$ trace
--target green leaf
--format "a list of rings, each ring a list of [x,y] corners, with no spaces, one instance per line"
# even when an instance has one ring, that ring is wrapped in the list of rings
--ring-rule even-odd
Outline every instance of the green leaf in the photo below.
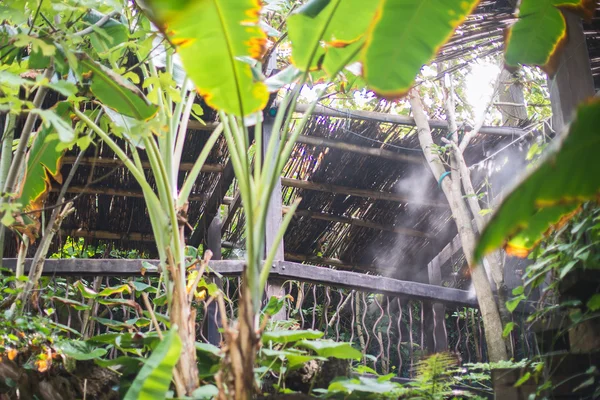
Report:
[[[120,75],[113,71],[94,61],[86,53],[76,53],[77,57],[79,61],[80,73],[85,80],[89,80],[91,92],[105,105],[128,117],[134,118],[140,120],[147,120],[153,117],[157,112],[158,108],[150,103],[139,89]]]
[[[92,299],[98,297],[98,293],[91,289],[87,287],[80,281],[76,281],[73,285],[74,287],[78,289],[83,297],[88,299]]]
[[[595,377],[592,376],[573,389],[573,392],[575,392],[585,388],[594,384],[595,380]]]
[[[262,339],[263,343],[273,342],[285,344],[305,339],[317,339],[323,337],[323,332],[318,331],[314,330],[281,330],[277,331],[263,332]]]
[[[320,356],[328,358],[332,357],[340,359],[349,359],[360,360],[362,357],[362,353],[358,350],[352,347],[351,343],[343,342],[336,342],[332,340],[315,340],[311,341],[307,340],[303,340],[297,343],[298,346],[310,349],[316,352]]]
[[[145,2],[150,9],[152,18],[157,26],[166,28],[166,34],[170,41],[176,46],[186,71],[209,106],[239,116],[249,115],[264,108],[268,100],[268,91],[265,84],[253,78],[251,66],[240,60],[240,57],[260,58],[267,38],[259,25],[260,3],[253,0],[208,0],[204,1],[184,0],[173,2],[150,0]]]
[[[70,357],[80,361],[90,360],[97,359],[105,355],[108,352],[104,349],[100,348],[95,348],[91,346],[86,342],[78,340],[68,340],[56,343],[56,347],[64,354]]]
[[[113,287],[109,287],[104,289],[97,294],[97,296],[102,297],[104,297],[119,293],[131,293],[131,290],[129,286],[130,285],[124,284],[119,286]]]
[[[402,389],[400,385],[396,383],[387,381],[383,382],[379,382],[375,379],[362,377],[349,379],[342,379],[336,380],[329,385],[327,391],[333,393],[338,392],[347,393],[349,394],[355,392],[371,393],[381,395],[389,393],[390,395]]]
[[[531,372],[527,372],[515,383],[514,387],[519,387],[521,386],[529,380],[531,376]]]
[[[64,119],[68,118],[70,105],[61,101],[51,110],[38,111],[44,119],[44,125],[35,136],[33,143],[27,154],[27,160],[24,178],[21,182],[16,202],[21,203],[24,211],[41,209],[45,198],[51,188],[52,179],[58,183],[62,183],[62,177],[60,173],[61,161],[64,154],[64,150],[57,150],[60,140],[55,134],[55,125],[64,128],[67,123]],[[72,137],[73,133],[71,128],[70,134],[62,130],[64,140]]]
[[[331,1],[313,0],[301,8],[288,19],[288,32],[292,47],[292,62],[294,66],[302,71],[318,69],[321,64],[327,65],[326,72],[330,74],[334,73],[343,66],[339,62],[346,59],[358,49],[349,45],[360,42],[359,48],[362,44],[363,39],[376,12],[378,1],[347,0],[337,0]],[[328,60],[330,51],[334,53],[332,60]]]
[[[56,91],[66,97],[68,97],[77,94],[77,88],[74,83],[63,80],[60,80],[56,82],[51,82],[47,84],[48,87]],[[62,141],[68,141],[67,139]]]
[[[101,58],[106,58],[108,52],[129,39],[129,32],[128,27],[111,17],[107,22],[103,24],[101,28],[94,28],[93,32],[89,34],[90,42],[100,57]],[[86,14],[82,20],[92,25],[99,21],[105,15],[93,9]],[[118,55],[122,54],[125,48],[123,48],[118,51]]]
[[[200,387],[192,392],[192,398],[198,400],[209,400],[215,398],[218,394],[219,393],[218,389],[215,385],[209,384],[210,385],[205,385]]]
[[[181,341],[176,330],[171,328],[149,357],[131,385],[123,400],[144,400],[163,399],[169,389],[173,373],[173,369],[179,358],[182,348]]]
[[[265,84],[266,84],[269,92],[275,92],[287,85],[288,85],[295,81],[301,75],[301,71],[292,65],[290,65],[281,71],[265,80]]]
[[[567,28],[565,18],[559,8],[564,7],[583,15],[591,19],[593,17],[596,5],[595,1],[579,0],[522,0],[518,12],[518,21],[510,28],[506,37],[505,48],[505,60],[508,65],[513,66],[520,64],[537,65],[550,75],[554,74],[558,67],[558,59],[559,51],[565,44],[567,40]]]
[[[157,293],[157,288],[139,281],[132,281],[128,283],[133,286],[133,287],[136,292]]]
[[[524,286],[518,286],[512,290],[512,294],[515,296],[521,295],[524,294]]]
[[[595,294],[588,300],[587,304],[586,304],[588,309],[593,312],[594,311],[596,311],[600,309],[600,294]]]
[[[411,87],[415,77],[425,63],[433,58],[440,48],[450,37],[454,31],[475,8],[480,0],[449,1],[445,0],[382,0],[379,5],[376,16],[366,37],[366,47],[363,52],[363,76],[370,88],[385,98],[397,98],[406,94]]]
[[[196,350],[203,353],[220,358],[222,357],[221,351],[218,347],[211,344],[210,343],[196,342],[195,345]]]
[[[514,322],[510,322],[506,324],[503,330],[502,336],[504,338],[508,337],[513,330],[515,326]]]
[[[271,315],[272,316],[277,314],[283,307],[288,297],[287,296],[279,297],[275,296],[271,296],[266,306],[263,308],[262,313]]]
[[[596,149],[600,148],[600,137],[597,133],[597,128],[600,124],[600,99],[595,98],[579,108],[576,119],[572,124],[568,134],[556,150],[551,152],[538,167],[507,196],[482,233],[474,255],[478,261],[482,256],[504,244],[507,252],[515,255],[524,256],[546,235],[567,222],[579,209],[579,205],[584,201],[595,198],[600,192],[600,165],[597,161]]]
[[[560,270],[560,274],[559,279],[563,279],[575,266],[579,261],[580,260],[572,260],[563,267]]]
[[[104,368],[108,368],[109,367],[115,370],[117,370],[122,374],[130,374],[140,370],[143,364],[144,359],[137,357],[125,356],[121,356],[114,359],[109,360],[97,359],[95,361],[96,364]]]
[[[71,299],[54,296],[50,298],[54,301],[58,301],[64,304],[66,304],[72,307],[76,310],[80,311],[81,310],[86,310],[90,308],[90,307],[85,304],[82,303]]]
[[[525,295],[521,295],[517,297],[506,302],[506,306],[508,310],[508,311],[512,313],[517,307],[521,301],[525,299]]]

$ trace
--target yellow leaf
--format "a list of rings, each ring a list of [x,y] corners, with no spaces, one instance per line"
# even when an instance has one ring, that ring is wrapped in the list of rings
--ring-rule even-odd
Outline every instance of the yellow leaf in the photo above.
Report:
[[[7,355],[10,361],[14,360],[18,354],[18,351],[15,349],[10,349],[7,351]]]

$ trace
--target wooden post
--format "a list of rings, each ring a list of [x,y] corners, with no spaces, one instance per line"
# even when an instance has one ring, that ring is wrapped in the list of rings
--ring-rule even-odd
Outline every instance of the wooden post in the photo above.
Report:
[[[268,208],[265,235],[265,255],[269,252],[274,245],[278,248],[273,262],[284,261],[284,248],[283,241],[276,243],[275,238],[276,234],[282,223],[282,199],[281,180],[279,176],[272,192]],[[279,135],[279,132],[273,132],[273,119],[266,115],[263,123],[262,142],[263,160],[266,153],[269,141],[272,135]],[[281,281],[270,279],[267,285],[266,295],[270,298],[272,296],[282,296],[286,294]],[[275,320],[282,320],[286,318],[286,310],[282,308],[278,314],[271,317]]]
[[[594,95],[594,83],[591,70],[590,61],[581,19],[578,15],[566,10],[562,10],[567,23],[568,41],[560,58],[558,69],[554,77],[548,80],[553,115],[552,120],[554,132],[560,133],[571,120],[577,107],[580,102]]]
[[[445,314],[446,308],[444,304],[440,303],[428,303],[431,304],[433,324],[433,335],[434,351],[439,352],[446,351],[448,347],[447,333],[445,327]],[[429,284],[441,286],[442,283],[441,270],[442,263],[440,262],[440,258],[435,257],[428,265]]]
[[[207,314],[206,335],[208,342],[218,347],[221,341],[221,335],[219,331],[221,327],[221,321],[218,308],[216,301],[212,301],[208,306],[206,310]],[[209,227],[207,237],[207,248],[213,252],[212,260],[221,260],[221,219],[217,216],[212,221]],[[217,286],[222,290],[222,280],[217,277],[212,278]]]

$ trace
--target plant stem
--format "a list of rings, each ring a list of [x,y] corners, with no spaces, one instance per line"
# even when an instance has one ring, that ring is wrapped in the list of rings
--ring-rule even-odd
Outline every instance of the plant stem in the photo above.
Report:
[[[14,193],[16,187],[19,174],[22,169],[30,137],[37,119],[37,113],[29,112],[19,139],[19,143],[15,152],[14,157],[7,175],[3,190],[3,193],[11,194]],[[39,86],[33,101],[33,108],[40,108],[48,91],[48,87],[44,86]],[[45,70],[43,78],[49,80],[52,76],[54,71],[53,67],[50,67]],[[0,198],[0,202],[3,202],[3,198]]]
[[[14,139],[14,135],[16,123],[16,115],[8,113],[6,117],[6,122],[4,132],[1,140],[0,161],[0,198],[3,198],[5,194],[2,190],[4,188],[12,159],[12,144]],[[4,225],[0,223],[0,268],[2,268],[2,262],[4,255],[5,229]]]

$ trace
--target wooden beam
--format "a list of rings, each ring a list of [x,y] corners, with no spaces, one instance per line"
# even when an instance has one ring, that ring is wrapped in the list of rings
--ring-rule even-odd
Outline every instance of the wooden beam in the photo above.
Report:
[[[144,194],[140,191],[136,191],[124,189],[118,189],[101,187],[81,186],[69,186],[66,191],[67,193],[76,194],[96,195],[111,196],[115,196],[137,198],[144,198]],[[189,195],[189,201],[203,201],[207,199],[207,195]],[[53,187],[50,192],[60,192],[61,187]]]
[[[372,293],[378,293],[390,296],[404,296],[417,300],[443,302],[443,303],[470,307],[477,307],[477,300],[467,291],[407,281],[403,281],[390,278],[346,271],[342,271],[285,261],[279,261],[274,264],[271,275],[282,280],[295,280],[357,290]],[[48,276],[136,276],[141,275],[144,268],[144,262],[157,266],[158,260],[128,259],[50,259],[46,260],[43,273]],[[211,261],[209,265],[214,270],[223,275],[234,276],[242,274],[245,260],[226,260],[224,261]],[[5,259],[4,266],[14,270],[16,263],[16,259]],[[155,275],[158,271],[146,269],[145,275]],[[25,265],[25,273],[29,270],[31,259],[27,259]]]
[[[431,315],[433,322],[432,332],[433,352],[442,352],[448,350],[448,346],[447,331],[445,325],[445,306],[441,303],[432,303],[434,304],[429,304],[431,308]],[[429,284],[439,286],[441,287],[442,283],[441,268],[443,264],[439,264],[441,259],[435,259],[428,264],[428,270]]]
[[[210,122],[202,123],[194,119],[190,119],[188,122],[188,129],[202,131],[212,131],[220,124],[217,122]]]
[[[205,327],[206,331],[206,335],[209,343],[218,346],[222,339],[219,331],[222,327],[220,313],[216,301],[211,301],[207,307],[206,314],[206,323]],[[221,220],[217,215],[213,220],[208,230],[207,237],[207,247],[213,253],[212,260],[216,261],[221,260]],[[216,276],[211,279],[221,291],[223,288],[222,279]]]
[[[60,231],[63,236],[80,237],[91,239],[106,240],[126,240],[144,242],[155,242],[155,239],[152,233],[147,233],[147,234],[138,232],[126,233],[121,233],[97,230],[91,231],[83,229],[61,229]]]
[[[227,215],[222,225],[222,233],[225,233],[228,228],[232,222],[235,215],[238,209],[241,205],[241,199],[239,190],[234,194],[232,202],[229,204],[229,208],[227,214]]]
[[[264,236],[264,257],[266,258],[271,251],[275,250],[275,254],[274,261],[284,261],[284,247],[283,238],[277,241],[277,236],[282,224],[282,190],[281,177],[277,176],[273,189],[268,200],[266,220]],[[262,136],[262,149],[257,149],[262,152],[262,157],[263,163],[272,163],[276,161],[277,154],[274,152],[271,160],[266,160],[269,143],[274,136],[275,140],[275,148],[278,148],[279,142],[279,132],[273,132],[273,118],[265,115],[262,132],[256,132]],[[285,295],[285,289],[282,281],[269,277],[266,289],[266,295],[269,300],[273,296],[281,298]],[[284,306],[273,316],[273,320],[280,321],[286,319],[286,306]]]
[[[93,165],[100,167],[119,167],[123,166],[123,162],[119,159],[107,158],[84,157],[80,162],[80,165],[92,166]],[[201,169],[202,172],[222,173],[224,166],[219,164],[204,164]],[[195,163],[180,163],[180,171],[190,171]],[[76,156],[65,156],[62,160],[63,164],[72,164],[76,161]],[[150,163],[146,160],[141,162],[143,168],[148,169],[150,168]]]
[[[416,200],[404,195],[373,190],[365,189],[359,189],[334,185],[326,183],[318,183],[296,179],[282,177],[281,182],[283,186],[331,193],[348,195],[367,198],[404,203],[409,203],[441,208],[449,208],[448,204],[444,202],[433,202],[420,200]]]
[[[362,146],[346,142],[336,139],[332,139],[314,136],[300,135],[297,141],[299,143],[320,147],[326,147],[354,153],[364,155],[382,158],[398,162],[403,162],[417,164],[423,164],[424,159],[422,156],[401,154],[396,152],[377,147]]]
[[[233,181],[235,174],[234,176],[233,166],[230,159],[228,160],[224,168],[223,173],[220,174],[219,179],[212,193],[205,204],[204,211],[191,236],[189,242],[190,246],[198,247],[204,239],[207,231],[213,219],[217,215],[220,204],[222,204],[226,194]]]
[[[403,235],[417,237],[430,238],[434,235],[412,229],[376,223],[374,222],[356,218],[339,216],[307,210],[296,210],[295,215],[301,217],[305,217],[314,219],[347,224],[382,231],[397,233]],[[283,209],[283,213],[289,212],[289,207],[285,206]]]
[[[323,265],[327,265],[343,269],[370,271],[376,272],[379,269],[375,266],[371,265],[361,265],[348,263],[336,258],[318,257],[320,256],[293,253],[287,252],[285,254],[285,261],[299,262],[301,263],[305,262],[315,264]]]
[[[348,118],[362,120],[369,120],[384,123],[388,123],[409,126],[416,126],[414,119],[410,117],[385,113],[355,110],[335,109],[323,106],[316,106],[312,114],[341,118]],[[483,134],[501,136],[520,136],[526,133],[523,129],[510,127],[505,127],[483,126],[478,133]],[[429,120],[429,126],[433,129],[447,129],[448,127],[446,120]],[[305,113],[308,108],[308,104],[297,104],[295,111],[301,113]],[[465,125],[465,131],[470,131],[473,127]],[[463,124],[459,122],[458,125],[460,126]]]

